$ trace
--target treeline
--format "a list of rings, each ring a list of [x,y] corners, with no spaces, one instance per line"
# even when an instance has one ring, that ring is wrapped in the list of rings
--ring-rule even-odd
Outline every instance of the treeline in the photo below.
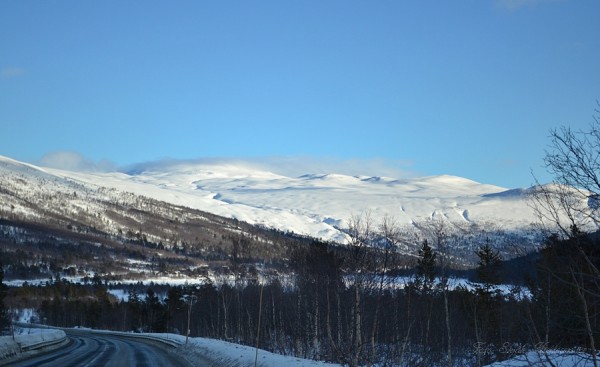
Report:
[[[207,241],[197,238],[192,242],[176,241],[178,245],[167,248],[162,241],[153,242],[141,231],[134,233],[130,231],[114,236],[104,233],[80,233],[48,225],[14,221],[0,219],[0,259],[5,265],[4,269],[6,279],[26,280],[68,276],[84,276],[88,274],[115,274],[127,279],[143,279],[147,274],[173,276],[180,274],[193,275],[195,269],[208,266],[212,270],[217,271],[230,263],[237,264],[250,264],[261,263],[272,269],[284,269],[288,266],[289,254],[293,249],[311,242],[307,239],[285,234],[277,231],[250,227],[246,224],[238,221],[229,220],[228,225],[238,226],[235,232],[225,225],[221,228],[215,225],[214,229],[202,234],[211,240]],[[136,260],[136,266],[132,266],[131,260]],[[199,234],[203,228],[196,228]]]
[[[477,366],[508,358],[533,347],[542,352],[547,348],[576,349],[595,354],[595,341],[600,331],[600,303],[598,238],[580,233],[574,227],[572,237],[564,241],[551,236],[537,258],[525,287],[500,287],[502,262],[499,253],[488,244],[478,248],[477,283],[461,282],[449,276],[442,243],[422,241],[414,275],[409,279],[392,276],[396,256],[381,236],[377,252],[364,247],[357,232],[347,252],[332,251],[327,244],[315,242],[291,255],[295,278],[266,277],[255,273],[224,285],[204,284],[165,288],[136,286],[128,291],[126,300],[120,301],[112,296],[99,278],[85,285],[58,280],[43,286],[27,286],[10,289],[8,300],[12,308],[30,307],[37,301],[40,319],[51,325],[65,327],[80,326],[144,332],[172,332],[197,336],[221,339],[255,346],[283,354],[341,363],[350,366],[366,365],[397,366]]]

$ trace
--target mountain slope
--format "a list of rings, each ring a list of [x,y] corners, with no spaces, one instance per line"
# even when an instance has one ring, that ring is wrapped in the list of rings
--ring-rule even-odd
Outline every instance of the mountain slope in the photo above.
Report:
[[[175,275],[182,272],[189,276],[197,276],[199,271],[209,264],[217,268],[222,264],[258,261],[276,266],[289,256],[293,240],[276,232],[262,229],[234,219],[228,219],[206,212],[157,200],[131,192],[103,186],[101,181],[93,182],[94,177],[78,180],[48,169],[40,168],[5,158],[0,158],[0,256],[11,268],[9,272],[13,278],[28,279],[61,271],[67,274],[70,267],[83,274],[100,273],[135,279],[149,273]],[[114,183],[120,182],[122,174],[114,174]]]
[[[202,164],[179,162],[126,173],[84,173],[37,167],[1,157],[0,168],[3,177],[18,174],[43,180],[48,190],[71,191],[74,187],[89,188],[104,187],[137,194],[158,200],[256,224],[324,239],[343,242],[345,237],[339,228],[345,228],[351,215],[369,212],[376,223],[385,215],[393,216],[402,225],[408,226],[432,218],[443,218],[457,225],[475,224],[493,229],[513,230],[530,226],[536,219],[523,191],[508,191],[501,187],[479,183],[463,178],[445,175],[411,179],[396,179],[384,177],[358,177],[335,174],[309,174],[298,177],[287,177],[237,164]]]

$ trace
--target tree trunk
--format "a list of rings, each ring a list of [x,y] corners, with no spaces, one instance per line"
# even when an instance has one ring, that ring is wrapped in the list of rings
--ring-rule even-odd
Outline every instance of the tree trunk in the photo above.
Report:
[[[447,283],[444,287],[443,295],[444,297],[445,319],[446,323],[447,341],[447,349],[448,367],[452,367],[452,345],[451,330],[448,301]]]
[[[472,302],[474,302],[474,306],[473,317],[475,330],[476,342],[478,347],[476,348],[477,366],[481,367],[481,351],[480,349],[481,345],[481,341],[479,333],[478,321],[477,312],[477,301],[476,299]]]
[[[228,333],[228,323],[227,306],[225,298],[225,293],[223,289],[221,291],[222,298],[223,312],[223,318],[224,334],[224,338],[227,340],[229,338]]]
[[[319,336],[319,303],[317,291],[315,291],[314,310],[314,326],[313,324],[314,329],[313,334],[313,351],[315,359],[320,359]]]
[[[585,322],[586,330],[590,345],[590,354],[592,355],[594,367],[598,367],[598,363],[596,350],[595,345],[595,341],[591,324],[587,301],[585,297],[584,291],[582,289],[581,283],[577,281],[576,276],[572,268],[571,271],[571,275],[580,301]]]
[[[354,319],[354,346],[353,355],[351,363],[351,367],[359,367],[359,362],[360,357],[362,342],[362,334],[361,325],[362,321],[361,316],[361,302],[360,291],[358,285],[355,285],[355,293],[354,312],[355,316]]]

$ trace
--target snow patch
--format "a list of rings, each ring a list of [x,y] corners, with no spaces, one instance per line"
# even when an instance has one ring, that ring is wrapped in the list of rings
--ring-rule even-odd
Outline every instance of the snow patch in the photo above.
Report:
[[[594,366],[593,360],[591,355],[579,352],[573,351],[543,350],[531,351],[527,353],[505,361],[493,363],[484,367],[552,367],[556,366],[561,367],[590,367]]]

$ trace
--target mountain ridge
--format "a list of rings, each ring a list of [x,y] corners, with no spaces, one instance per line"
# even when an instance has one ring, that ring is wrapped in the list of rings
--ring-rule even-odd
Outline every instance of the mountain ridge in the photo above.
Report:
[[[133,174],[122,172],[78,172],[38,166],[17,161],[8,157],[0,157],[3,171],[21,171],[25,168],[45,177],[81,185],[95,187],[99,186],[149,197],[153,199],[209,212],[214,214],[284,231],[289,231],[330,241],[342,242],[346,239],[342,230],[353,215],[370,212],[376,222],[387,216],[394,217],[400,224],[410,226],[416,222],[442,217],[454,224],[470,224],[487,225],[494,222],[496,228],[511,230],[529,226],[536,220],[525,195],[515,195],[528,189],[507,189],[452,175],[442,175],[401,179],[377,176],[354,176],[338,174],[305,174],[294,178],[242,165],[238,162],[203,163],[175,162],[167,164],[147,165],[150,169],[138,169]]]

